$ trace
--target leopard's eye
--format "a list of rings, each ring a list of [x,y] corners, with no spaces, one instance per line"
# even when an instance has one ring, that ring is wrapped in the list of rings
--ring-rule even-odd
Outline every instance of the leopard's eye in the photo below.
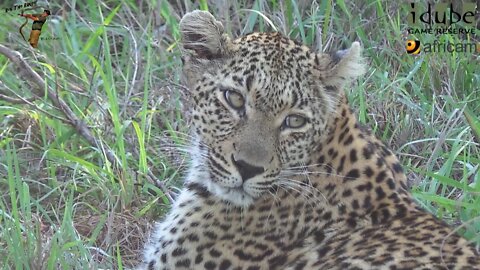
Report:
[[[290,115],[288,115],[285,119],[283,123],[283,127],[286,128],[300,128],[304,126],[306,124],[307,120],[306,118],[300,115],[294,114]]]
[[[228,105],[237,110],[239,110],[243,108],[245,103],[243,96],[239,93],[235,91],[231,90],[225,90],[224,92],[225,100],[227,101]]]

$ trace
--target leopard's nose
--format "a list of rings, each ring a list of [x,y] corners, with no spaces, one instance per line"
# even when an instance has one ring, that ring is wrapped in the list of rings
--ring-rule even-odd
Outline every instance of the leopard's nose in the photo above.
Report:
[[[232,161],[234,165],[235,165],[241,176],[243,182],[255,176],[264,172],[265,171],[263,167],[259,167],[248,163],[243,160],[236,160],[233,154],[232,156]]]

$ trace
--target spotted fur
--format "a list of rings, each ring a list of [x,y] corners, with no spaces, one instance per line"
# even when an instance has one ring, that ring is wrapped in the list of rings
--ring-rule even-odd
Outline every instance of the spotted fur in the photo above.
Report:
[[[194,99],[193,118],[195,139],[192,143],[192,164],[183,189],[166,218],[159,223],[146,249],[143,269],[424,269],[478,269],[480,260],[473,246],[453,232],[451,228],[417,206],[407,190],[406,179],[401,166],[391,151],[365,128],[360,126],[346,103],[343,90],[349,81],[362,74],[363,70],[359,44],[354,42],[350,49],[329,55],[315,52],[277,33],[254,33],[232,41],[224,34],[222,25],[208,12],[196,11],[186,14],[180,24],[185,77]],[[229,98],[232,94],[235,98],[234,106]]]

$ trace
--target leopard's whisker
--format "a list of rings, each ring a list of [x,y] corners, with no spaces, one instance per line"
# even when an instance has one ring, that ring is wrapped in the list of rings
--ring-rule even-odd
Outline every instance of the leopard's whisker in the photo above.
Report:
[[[294,198],[297,198],[289,191],[293,191],[302,197],[309,206],[310,206],[313,210],[315,206],[314,202],[316,202],[316,198],[312,197],[311,198],[308,194],[304,194],[302,191],[302,188],[298,189],[297,188],[297,187],[290,185],[288,183],[284,183],[279,185],[278,186],[284,190],[291,196]],[[313,198],[314,200],[312,201],[311,199]]]
[[[282,185],[293,186],[300,188],[304,191],[308,193],[308,195],[310,195],[315,198],[318,198],[317,193],[322,196],[322,197],[326,202],[327,200],[326,198],[321,191],[317,189],[310,185],[307,185],[301,182],[295,182],[295,180],[288,179],[282,178],[278,183],[278,185]]]

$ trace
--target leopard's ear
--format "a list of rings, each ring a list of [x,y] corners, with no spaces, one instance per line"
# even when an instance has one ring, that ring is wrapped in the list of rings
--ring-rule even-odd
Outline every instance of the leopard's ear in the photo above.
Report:
[[[222,23],[216,20],[213,15],[205,11],[195,10],[184,15],[180,22],[181,43],[181,47],[184,58],[211,60],[223,57],[227,53],[229,40],[228,36],[224,33],[224,29]]]
[[[321,79],[326,86],[332,86],[339,90],[343,88],[345,84],[361,75],[365,72],[365,66],[361,54],[361,47],[358,42],[354,42],[349,49],[338,51],[332,54],[321,54],[318,58],[318,70]]]
[[[224,30],[223,25],[212,16],[209,12],[197,10],[184,15],[180,22],[180,31],[181,35],[180,48],[182,53],[183,69],[183,74],[187,84],[191,89],[199,81],[204,74],[213,73],[219,66],[223,58],[227,57],[229,53],[229,47],[231,42]]]

